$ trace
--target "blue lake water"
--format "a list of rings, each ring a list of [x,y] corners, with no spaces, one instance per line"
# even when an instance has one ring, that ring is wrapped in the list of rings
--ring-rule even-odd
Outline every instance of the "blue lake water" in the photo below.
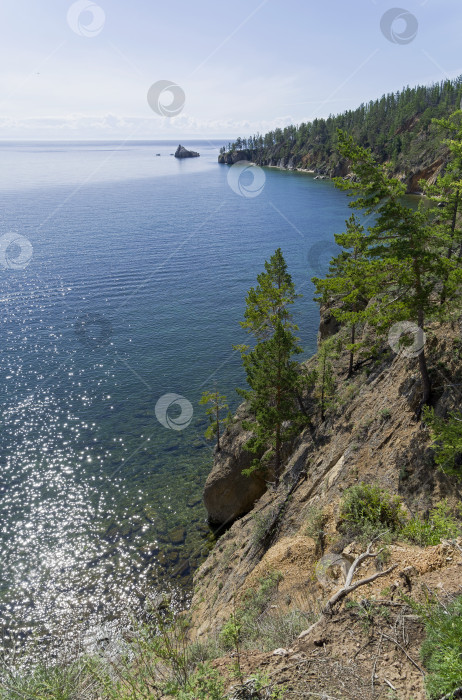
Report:
[[[218,387],[234,409],[239,401],[234,389],[244,384],[243,370],[232,345],[246,340],[240,325],[246,292],[276,247],[281,247],[298,290],[304,295],[294,308],[306,357],[315,351],[318,317],[310,278],[325,271],[333,250],[333,234],[342,231],[349,213],[346,196],[331,184],[304,174],[265,169],[262,192],[256,197],[238,196],[228,184],[229,166],[217,165],[219,142],[185,142],[202,157],[180,161],[171,156],[178,144],[165,142],[97,143],[0,143],[0,264],[1,337],[0,386],[2,409],[0,439],[0,625],[22,638],[37,623],[43,638],[74,625],[116,618],[142,601],[145,593],[172,584],[188,588],[192,573],[207,551],[209,536],[200,494],[212,459],[211,447],[202,437],[207,422],[198,401],[203,390]],[[190,424],[178,431],[180,404],[171,404],[162,426],[155,414],[156,403],[170,393],[181,397]],[[173,398],[160,401],[165,409]]]

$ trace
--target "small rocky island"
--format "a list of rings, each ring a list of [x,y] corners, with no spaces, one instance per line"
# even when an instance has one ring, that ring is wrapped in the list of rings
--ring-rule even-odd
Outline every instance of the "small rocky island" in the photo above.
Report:
[[[180,144],[177,149],[174,155],[177,158],[188,158],[199,157],[200,155],[199,153],[194,151],[190,151]]]

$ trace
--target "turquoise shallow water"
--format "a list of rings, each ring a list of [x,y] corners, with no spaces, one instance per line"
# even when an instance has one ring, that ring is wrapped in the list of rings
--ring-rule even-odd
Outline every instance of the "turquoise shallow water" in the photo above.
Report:
[[[266,260],[280,245],[302,297],[295,306],[301,341],[306,357],[315,350],[318,318],[310,277],[323,272],[333,251],[333,233],[342,231],[348,213],[347,198],[329,183],[301,174],[265,169],[262,193],[253,198],[238,196],[228,184],[229,167],[216,164],[220,143],[192,142],[184,144],[200,151],[201,158],[180,161],[171,157],[177,143],[1,143],[0,199],[1,203],[0,242],[7,241],[0,250],[1,349],[0,358],[0,388],[2,407],[0,494],[0,620],[7,638],[11,630],[21,637],[35,624],[45,638],[68,626],[118,618],[144,600],[145,593],[173,583],[187,590],[194,569],[207,551],[209,536],[200,494],[212,459],[211,447],[202,437],[207,422],[198,401],[203,390],[217,385],[234,409],[239,401],[234,388],[244,384],[243,372],[232,346],[246,338],[239,324],[244,308],[244,297]],[[168,393],[184,397],[192,421],[182,431],[167,427],[178,419],[179,405],[169,407],[163,427],[155,413],[156,402]]]

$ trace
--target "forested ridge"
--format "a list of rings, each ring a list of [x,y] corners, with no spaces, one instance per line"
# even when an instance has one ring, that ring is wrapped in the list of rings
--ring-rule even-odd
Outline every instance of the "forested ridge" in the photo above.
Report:
[[[309,169],[332,176],[343,175],[349,170],[338,150],[338,129],[342,130],[354,138],[360,145],[371,149],[379,163],[390,162],[393,174],[400,175],[405,179],[426,168],[430,168],[429,177],[433,174],[432,169],[438,170],[446,158],[447,150],[439,130],[432,124],[433,119],[446,117],[460,107],[462,95],[462,75],[453,80],[447,80],[427,86],[407,87],[398,92],[384,95],[379,99],[360,105],[357,109],[346,111],[339,115],[276,129],[264,135],[257,134],[244,138],[239,138],[221,149],[219,161],[229,163],[236,162],[236,158],[250,160],[260,165],[277,165],[281,167]]]

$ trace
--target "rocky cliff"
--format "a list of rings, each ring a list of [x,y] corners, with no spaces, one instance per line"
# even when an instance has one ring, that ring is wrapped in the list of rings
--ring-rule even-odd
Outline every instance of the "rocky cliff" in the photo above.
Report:
[[[289,620],[305,620],[306,634],[287,636],[288,644],[282,648],[251,648],[241,653],[244,672],[264,670],[290,690],[286,697],[390,698],[424,699],[424,671],[418,654],[424,635],[423,625],[407,604],[404,595],[421,601],[431,593],[448,595],[462,592],[462,541],[446,542],[427,548],[396,540],[387,549],[386,561],[369,558],[360,568],[360,579],[391,568],[390,572],[350,594],[348,605],[339,606],[330,615],[320,614],[328,598],[343,585],[352,561],[366,546],[344,531],[339,506],[346,488],[361,482],[377,485],[401,497],[408,514],[424,516],[442,498],[455,507],[462,497],[460,482],[443,474],[435,467],[430,435],[416,415],[421,393],[417,359],[398,356],[385,346],[379,359],[365,364],[353,378],[345,379],[346,356],[337,358],[335,366],[339,401],[323,422],[307,395],[304,399],[314,419],[290,446],[280,488],[245,489],[240,472],[248,459],[242,447],[245,437],[238,427],[246,408],[242,405],[236,422],[225,438],[227,456],[218,455],[211,478],[222,482],[214,497],[205,496],[210,512],[221,508],[227,488],[246,494],[232,503],[238,518],[226,532],[195,576],[195,592],[191,610],[195,640],[215,639],[236,608],[256,596],[269,572],[278,572],[278,582],[260,618],[262,640],[272,620],[280,632]],[[436,412],[442,414],[461,403],[460,327],[448,325],[430,329],[427,350],[434,380]],[[213,663],[224,672],[231,659],[223,657]],[[233,479],[240,487],[234,490]]]
[[[243,150],[224,153],[218,156],[218,163],[232,165],[236,162],[246,160],[265,167],[276,167],[280,169],[311,173],[323,177],[331,178],[342,177],[347,178],[352,176],[348,162],[338,157],[322,163],[318,161],[312,161],[309,155],[298,158],[293,156],[262,158],[256,153],[248,150]],[[420,194],[422,189],[420,183],[423,179],[430,184],[434,183],[444,168],[447,160],[443,155],[434,160],[430,157],[415,165],[411,164],[404,170],[399,166],[392,169],[391,174],[406,185],[408,194]]]

